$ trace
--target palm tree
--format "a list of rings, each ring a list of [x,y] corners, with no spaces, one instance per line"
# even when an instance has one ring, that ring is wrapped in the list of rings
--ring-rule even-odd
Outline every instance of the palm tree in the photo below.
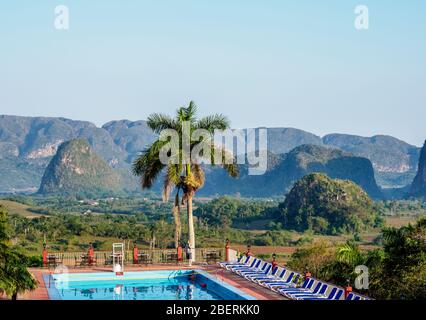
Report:
[[[16,300],[19,292],[20,293],[37,288],[37,282],[27,270],[26,257],[9,246],[9,237],[7,233],[8,226],[7,221],[7,211],[0,205],[0,292],[4,292],[14,300]]]
[[[361,252],[359,251],[359,247],[353,242],[349,241],[344,244],[338,247],[336,254],[337,261],[344,263],[350,266],[355,266],[362,263],[363,258]]]
[[[179,141],[178,152],[168,164],[165,164],[160,161],[160,149],[170,142],[158,139],[147,148],[142,153],[135,161],[133,165],[133,173],[141,178],[141,183],[142,189],[151,188],[159,176],[161,172],[165,171],[165,175],[163,189],[163,200],[167,201],[172,190],[176,188],[176,193],[173,210],[173,214],[175,223],[175,246],[179,246],[180,236],[180,203],[186,204],[188,225],[189,243],[193,253],[191,257],[195,258],[195,235],[193,217],[193,198],[197,190],[203,186],[205,178],[204,172],[199,162],[199,159],[187,158],[183,144],[184,133],[183,128],[184,124],[189,124],[189,137],[196,129],[202,129],[206,130],[213,135],[215,130],[224,130],[230,127],[228,119],[219,113],[198,119],[196,117],[197,108],[194,102],[191,101],[188,106],[179,108],[174,118],[167,115],[155,113],[149,116],[147,120],[147,124],[155,133],[159,134],[164,130],[169,129],[173,130],[179,134]],[[220,154],[222,160],[220,165],[226,170],[231,177],[236,177],[238,174],[238,168],[235,161],[222,161],[229,158],[229,153],[225,150],[216,146],[206,137],[202,137],[199,141],[191,141],[189,146],[190,152],[202,144],[208,144],[211,148],[210,152],[211,162],[214,165],[215,154]],[[180,201],[180,193],[182,190],[182,201]]]
[[[12,300],[17,300],[18,294],[24,292],[28,290],[34,290],[37,286],[37,282],[34,278],[31,273],[28,272],[26,265],[27,264],[22,262],[26,260],[26,257],[16,251],[12,249],[10,249],[3,253],[1,258],[2,262],[0,268],[0,290],[2,290],[9,296],[11,296]]]

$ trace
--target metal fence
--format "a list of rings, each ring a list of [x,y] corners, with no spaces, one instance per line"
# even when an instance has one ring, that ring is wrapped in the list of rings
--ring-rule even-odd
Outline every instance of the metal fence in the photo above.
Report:
[[[176,260],[170,259],[170,256],[175,256],[178,251],[175,249],[144,249],[138,248],[138,253],[148,255],[150,263],[155,264],[176,263]],[[224,259],[225,255],[225,248],[195,248],[195,261],[198,263],[210,263]],[[56,264],[60,264],[71,267],[79,266],[81,261],[82,257],[87,256],[87,251],[82,251],[78,252],[49,252],[49,256],[54,256]],[[111,260],[112,251],[95,251],[94,256],[95,266],[102,266],[110,264]],[[128,249],[125,253],[125,258],[124,260],[125,264],[133,264],[133,251]],[[186,261],[186,257],[183,252],[182,258],[184,263]]]

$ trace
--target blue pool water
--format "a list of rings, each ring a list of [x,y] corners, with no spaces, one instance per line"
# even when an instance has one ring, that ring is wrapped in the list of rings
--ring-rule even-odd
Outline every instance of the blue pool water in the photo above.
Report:
[[[253,298],[240,290],[217,279],[204,271],[182,270],[162,270],[158,271],[126,272],[123,276],[117,276],[113,273],[77,273],[45,275],[44,278],[49,294],[50,299],[57,300],[245,300]]]

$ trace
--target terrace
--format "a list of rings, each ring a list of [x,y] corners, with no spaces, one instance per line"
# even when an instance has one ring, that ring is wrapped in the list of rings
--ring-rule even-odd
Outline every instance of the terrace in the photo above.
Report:
[[[203,299],[298,300],[312,298],[323,300],[343,300],[348,293],[345,289],[310,278],[278,266],[275,262],[264,261],[250,255],[237,258],[237,252],[229,248],[197,248],[196,253],[196,264],[190,266],[184,257],[176,253],[175,249],[161,250],[143,250],[125,251],[123,264],[124,276],[114,274],[109,252],[97,252],[87,253],[83,252],[51,253],[46,255],[45,268],[33,268],[29,271],[34,275],[39,283],[39,287],[35,290],[19,297],[20,299],[37,300],[60,299],[124,299]],[[364,300],[368,298],[351,293],[348,299]]]

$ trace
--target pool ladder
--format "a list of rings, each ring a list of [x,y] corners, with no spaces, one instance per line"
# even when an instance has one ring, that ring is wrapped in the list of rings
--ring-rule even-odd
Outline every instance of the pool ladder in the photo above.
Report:
[[[183,273],[182,270],[175,270],[169,274],[168,279],[169,281],[173,276],[173,278],[182,274]]]

